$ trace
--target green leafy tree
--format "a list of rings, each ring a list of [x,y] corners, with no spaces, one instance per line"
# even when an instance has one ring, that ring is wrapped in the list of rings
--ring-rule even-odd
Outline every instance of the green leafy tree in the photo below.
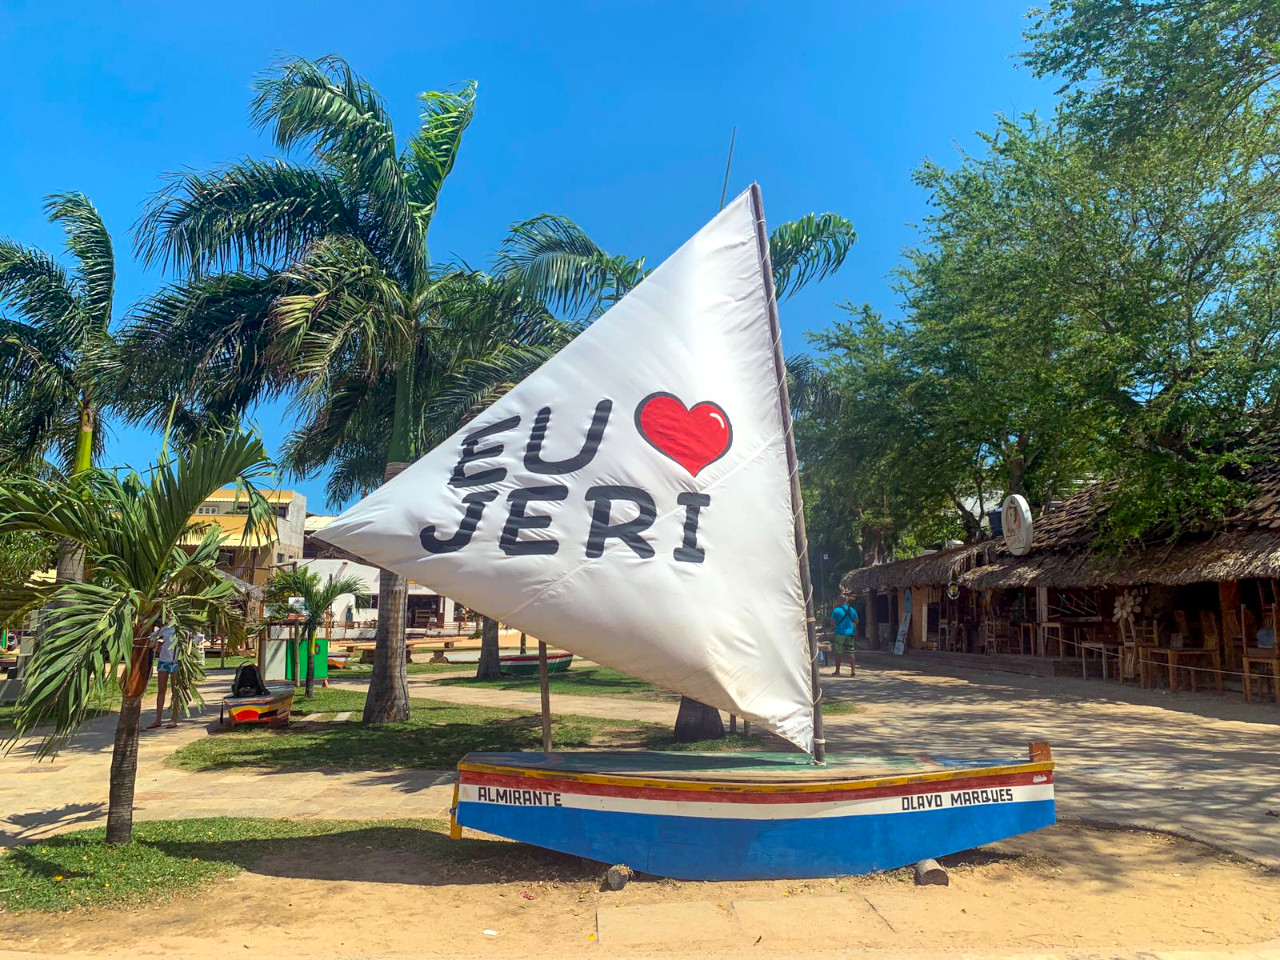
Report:
[[[1069,123],[1003,120],[978,155],[964,157],[955,170],[927,163],[917,175],[934,208],[901,274],[902,320],[890,323],[866,308],[817,338],[843,401],[837,434],[828,438],[833,470],[871,480],[858,506],[870,518],[883,508],[884,534],[900,538],[952,509],[969,537],[977,534],[982,512],[1010,492],[1023,493],[1039,508],[1093,477],[1117,479],[1106,521],[1110,543],[1170,534],[1229,513],[1240,501],[1241,450],[1251,432],[1274,420],[1277,400],[1276,215],[1280,191],[1260,160],[1271,145],[1262,133],[1206,145],[1173,135],[1130,145],[1101,164],[1095,146]]]
[[[102,447],[101,419],[112,394],[111,367],[102,362],[112,348],[111,323],[115,270],[112,240],[96,209],[82,193],[49,195],[44,206],[50,220],[65,228],[67,250],[76,264],[70,272],[46,252],[6,239],[0,241],[0,470],[31,466],[51,454],[69,474],[88,470]],[[83,578],[82,557],[67,543],[58,554],[58,577],[63,581]]]
[[[1031,46],[1023,58],[1039,76],[1059,76],[1072,122],[1090,134],[1115,142],[1164,134],[1176,129],[1198,131],[1202,137],[1219,135],[1218,126],[1249,113],[1275,115],[1280,101],[1280,9],[1272,0],[1052,0],[1044,10],[1032,11],[1032,26],[1025,35]]]
[[[276,572],[266,586],[265,597],[272,606],[270,617],[281,620],[285,615],[299,612],[288,604],[290,597],[301,597],[303,601],[302,619],[298,624],[306,651],[305,695],[308,699],[313,695],[315,672],[316,635],[337,599],[344,594],[354,594],[356,607],[363,607],[366,602],[363,579],[355,576],[322,578],[318,572],[305,568],[282,570]]]
[[[148,480],[92,468],[63,480],[11,475],[0,479],[0,534],[29,531],[74,542],[84,551],[87,578],[82,582],[39,583],[13,582],[0,584],[0,621],[56,603],[59,616],[50,618],[28,670],[15,724],[21,736],[42,725],[53,728],[42,749],[53,752],[79,729],[88,708],[102,698],[109,684],[120,683],[123,695],[112,754],[107,832],[108,842],[130,842],[141,704],[150,671],[149,641],[156,625],[171,624],[181,632],[192,632],[236,602],[236,587],[215,569],[225,537],[217,527],[192,519],[196,510],[216,489],[235,482],[247,498],[250,530],[274,525],[274,510],[256,491],[254,483],[271,469],[260,440],[243,433],[215,434],[183,451],[177,462],[164,461],[152,469]]]

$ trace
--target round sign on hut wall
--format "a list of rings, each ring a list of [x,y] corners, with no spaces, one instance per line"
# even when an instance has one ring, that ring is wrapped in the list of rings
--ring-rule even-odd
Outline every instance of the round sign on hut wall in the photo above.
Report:
[[[1022,495],[1014,494],[1007,497],[1002,506],[1002,520],[1004,543],[1013,555],[1022,556],[1030,552],[1033,536],[1033,520],[1027,500]]]

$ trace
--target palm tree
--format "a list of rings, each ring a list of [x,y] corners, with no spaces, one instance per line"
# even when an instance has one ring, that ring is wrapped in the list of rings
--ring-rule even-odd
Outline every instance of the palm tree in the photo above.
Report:
[[[616,303],[648,275],[645,260],[610,254],[599,247],[576,223],[564,217],[544,214],[513,226],[498,256],[495,274],[504,281],[515,284],[526,296],[557,309],[569,317],[587,322]],[[839,269],[856,241],[856,232],[847,218],[831,213],[809,215],[777,226],[770,234],[770,256],[777,298],[782,300]]]
[[[157,392],[129,409],[132,418],[158,420],[169,405],[164,396],[184,398],[173,410],[177,428],[196,430],[212,414],[241,411],[260,397],[299,390],[322,408],[352,380],[381,383],[391,374],[394,389],[378,420],[387,422],[380,479],[389,481],[420,453],[413,404],[418,331],[434,285],[427,249],[428,229],[475,107],[476,84],[451,92],[423,93],[420,129],[400,151],[383,100],[344,60],[289,60],[259,82],[250,113],[256,126],[270,131],[277,148],[306,151],[311,163],[244,160],[207,175],[178,176],[154,201],[138,226],[138,249],[145,262],[164,262],[187,272],[187,280],[145,303],[134,320],[133,343],[160,334],[149,346],[163,368],[175,356],[188,358],[152,380]],[[403,578],[383,570],[379,590],[379,620],[374,669],[364,715],[365,723],[407,720]]]
[[[305,697],[310,698],[313,694],[315,669],[315,636],[334,602],[343,594],[354,594],[357,607],[363,607],[365,602],[364,583],[358,576],[345,576],[323,580],[318,572],[305,568],[277,571],[267,585],[264,597],[274,606],[272,614],[275,618],[295,610],[287,605],[290,597],[301,597],[303,601],[302,639],[307,653]]]
[[[192,520],[199,505],[217,489],[235,482],[249,501],[249,527],[257,531],[274,524],[274,509],[257,493],[253,483],[272,468],[259,439],[237,431],[214,435],[184,451],[178,462],[164,461],[152,469],[149,481],[92,468],[67,478],[43,479],[21,474],[0,479],[0,532],[33,530],[74,542],[85,553],[87,576],[83,582],[0,584],[0,621],[56,603],[59,615],[50,619],[29,668],[15,723],[20,735],[40,726],[52,726],[53,733],[41,744],[44,752],[54,751],[78,730],[87,710],[119,675],[123,698],[116,728],[111,765],[107,841],[123,844],[131,839],[141,701],[150,675],[149,640],[154,626],[168,623],[184,633],[196,630],[212,616],[224,615],[237,600],[236,586],[215,570],[224,536],[217,527]],[[196,539],[193,550],[182,545]]]
[[[588,322],[618,301],[647,276],[646,261],[607,253],[570,219],[545,214],[514,226],[500,253],[495,273],[501,280],[520,289],[531,298],[550,305],[581,322]],[[849,220],[833,213],[811,214],[776,227],[770,234],[770,256],[776,295],[783,300],[813,281],[819,281],[840,268],[857,238]],[[676,740],[684,742],[723,738],[725,729],[717,709],[683,696],[676,723]],[[497,629],[484,631],[477,677],[497,676],[499,651]],[[816,389],[807,357],[788,361],[788,379],[800,379],[805,388],[803,397],[808,402]]]
[[[48,196],[44,207],[51,222],[62,224],[67,236],[66,247],[77,265],[70,273],[47,253],[6,239],[0,240],[0,310],[8,306],[13,315],[0,315],[0,469],[28,466],[52,453],[69,474],[87,471],[102,448],[101,411],[111,395],[110,372],[101,362],[113,345],[110,331],[115,273],[112,241],[96,209],[82,193],[67,193]],[[83,579],[83,557],[68,543],[58,553],[58,580],[63,581]]]

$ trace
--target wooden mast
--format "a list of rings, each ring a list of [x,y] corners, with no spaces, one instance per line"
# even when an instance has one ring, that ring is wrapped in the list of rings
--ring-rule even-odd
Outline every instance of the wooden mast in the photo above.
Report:
[[[810,660],[811,684],[813,700],[813,758],[816,763],[825,763],[826,749],[817,658],[817,644],[812,589],[803,506],[785,366],[768,239],[763,211],[761,192],[758,184],[753,183],[750,188],[773,347],[775,372],[778,380],[780,410],[784,435],[794,526],[795,544],[805,610],[806,631]]]
[[[548,667],[547,656],[547,647],[544,641],[538,640],[539,681],[540,685],[541,717],[543,753],[550,753],[552,744],[552,725],[550,708]]]

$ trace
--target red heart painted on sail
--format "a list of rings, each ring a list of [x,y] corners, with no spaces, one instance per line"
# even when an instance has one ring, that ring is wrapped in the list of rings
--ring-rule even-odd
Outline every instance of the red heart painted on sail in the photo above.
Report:
[[[689,409],[676,395],[658,391],[643,399],[636,408],[635,422],[640,435],[660,452],[684,466],[693,476],[726,453],[732,443],[732,430],[727,414],[717,403],[702,400]]]

